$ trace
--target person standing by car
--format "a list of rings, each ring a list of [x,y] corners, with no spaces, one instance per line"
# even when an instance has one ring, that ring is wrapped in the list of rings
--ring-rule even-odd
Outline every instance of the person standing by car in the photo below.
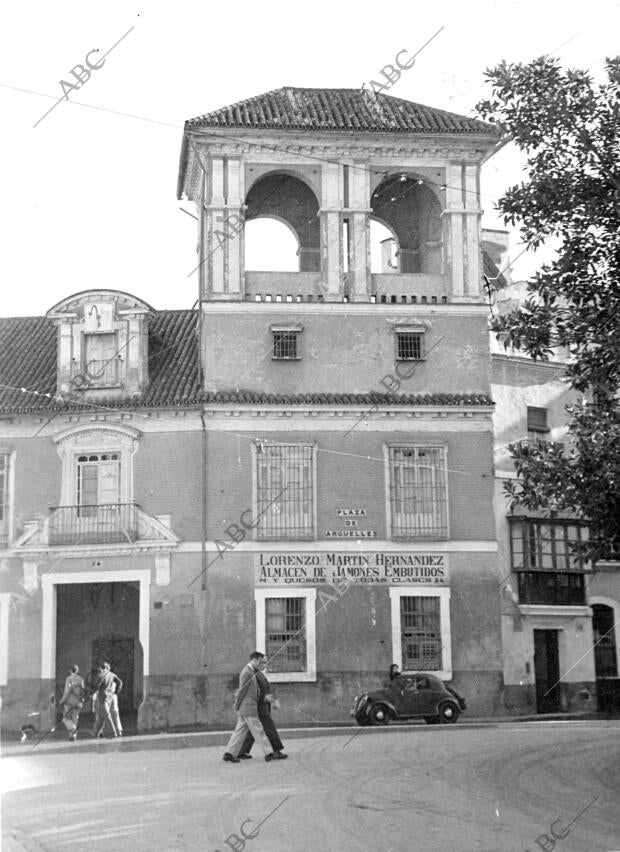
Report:
[[[69,734],[69,740],[74,742],[77,738],[77,732],[79,719],[79,715],[84,703],[85,687],[83,678],[79,674],[79,666],[73,665],[70,673],[65,682],[63,694],[60,700],[60,703],[63,709],[63,716],[62,720]]]
[[[397,676],[398,677],[401,673],[397,664],[391,664],[389,672],[389,677],[390,681],[394,680]]]
[[[272,717],[272,707],[276,708],[280,705],[271,693],[270,685],[266,675],[267,661],[263,657],[256,672],[256,678],[259,690],[258,707],[258,718],[272,747],[275,759],[285,759],[289,756],[283,753],[284,746],[282,742]],[[242,759],[247,759],[251,757],[250,753],[254,740],[253,733],[249,730],[238,756]]]

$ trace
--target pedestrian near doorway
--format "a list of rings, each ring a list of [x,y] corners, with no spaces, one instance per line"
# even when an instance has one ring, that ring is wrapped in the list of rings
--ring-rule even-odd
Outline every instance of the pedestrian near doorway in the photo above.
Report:
[[[237,724],[231,736],[223,757],[224,761],[236,763],[240,762],[239,754],[249,730],[263,750],[266,762],[276,759],[258,716],[258,702],[260,693],[257,678],[257,673],[265,655],[255,650],[250,656],[250,660],[242,670],[239,677],[239,688],[235,695],[234,708],[237,714]]]
[[[98,679],[96,685],[96,692],[97,696],[95,721],[92,733],[93,737],[102,737],[106,722],[111,729],[113,737],[122,736],[122,729],[118,712],[117,694],[122,688],[122,680],[111,671],[110,663],[104,662],[98,669]]]
[[[79,674],[79,667],[74,665],[65,681],[64,690],[60,701],[63,711],[63,716],[62,720],[69,734],[69,740],[74,741],[77,739],[77,734],[79,719],[79,715],[84,703],[85,689],[84,680]]]

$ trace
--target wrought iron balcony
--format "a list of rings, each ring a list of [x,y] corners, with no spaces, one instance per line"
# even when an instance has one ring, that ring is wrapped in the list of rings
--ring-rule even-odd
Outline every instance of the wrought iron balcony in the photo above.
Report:
[[[75,505],[54,507],[50,509],[48,535],[49,545],[105,544],[137,541],[140,533],[140,510],[136,503],[123,503],[121,504]]]

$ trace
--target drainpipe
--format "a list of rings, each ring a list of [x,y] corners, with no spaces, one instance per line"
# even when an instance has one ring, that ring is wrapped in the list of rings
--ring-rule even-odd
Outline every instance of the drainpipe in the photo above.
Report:
[[[207,565],[206,542],[207,533],[206,526],[207,500],[207,433],[203,410],[201,410],[200,416],[202,427],[202,453],[201,490],[201,587],[202,591],[206,591],[207,585]]]

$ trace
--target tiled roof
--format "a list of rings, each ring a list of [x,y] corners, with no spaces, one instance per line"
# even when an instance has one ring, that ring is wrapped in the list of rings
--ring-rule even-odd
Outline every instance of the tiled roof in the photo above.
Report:
[[[187,121],[186,128],[198,127],[360,132],[467,134],[483,134],[487,136],[499,136],[499,132],[492,124],[369,90],[353,89],[323,89],[284,87],[233,104]]]
[[[399,395],[376,392],[359,394],[329,393],[294,394],[277,394],[249,391],[221,391],[217,392],[205,392],[202,397],[204,404],[241,404],[264,405],[357,405],[368,406],[381,405],[472,406],[486,406],[493,405],[492,399],[483,394],[407,394]]]
[[[85,407],[75,400],[64,402],[56,394],[57,346],[57,328],[53,321],[43,317],[0,318],[0,411],[17,413],[42,411],[75,410]],[[200,394],[199,352],[196,331],[198,312],[190,310],[156,311],[149,323],[149,385],[142,395],[128,398],[97,398],[97,404],[118,408],[147,406],[151,407],[198,403]]]

